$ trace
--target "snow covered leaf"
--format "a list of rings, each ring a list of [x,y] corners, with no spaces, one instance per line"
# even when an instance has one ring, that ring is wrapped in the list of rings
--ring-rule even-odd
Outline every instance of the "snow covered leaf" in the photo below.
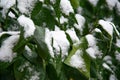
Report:
[[[34,65],[30,63],[30,62],[23,58],[24,57],[19,56],[17,60],[14,64],[14,69],[15,79],[18,80],[26,80],[24,79],[31,80],[44,80],[45,78],[45,73],[43,67],[43,65],[39,63],[37,64],[39,65]]]
[[[86,54],[85,50],[87,47],[86,43],[87,43],[86,39],[84,37],[80,40],[82,41],[76,45],[75,44],[72,46],[72,50],[70,51],[69,55],[65,61],[63,62],[66,64],[79,70],[81,72],[79,73],[85,74],[83,75],[87,77],[85,78],[89,78],[90,76],[90,59],[88,55]]]

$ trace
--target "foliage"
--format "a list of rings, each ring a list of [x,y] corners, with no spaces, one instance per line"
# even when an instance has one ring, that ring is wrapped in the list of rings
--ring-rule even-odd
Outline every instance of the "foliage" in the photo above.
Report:
[[[109,80],[109,79],[113,74],[116,78],[116,80],[120,80],[120,65],[119,61],[116,57],[120,55],[120,46],[116,45],[117,41],[120,38],[118,33],[116,33],[120,31],[119,25],[120,26],[119,20],[120,16],[115,6],[112,11],[109,9],[105,0],[99,0],[96,6],[94,6],[87,0],[70,0],[72,7],[73,5],[74,12],[67,15],[63,13],[60,6],[60,1],[62,0],[54,0],[57,2],[53,3],[51,1],[53,0],[44,0],[44,2],[40,2],[43,0],[37,0],[34,7],[30,13],[30,14],[21,13],[18,9],[16,4],[8,9],[8,12],[6,13],[6,17],[3,17],[1,11],[2,13],[2,8],[0,7],[1,12],[0,13],[0,26],[2,30],[2,32],[6,31],[20,31],[20,36],[19,40],[15,46],[13,47],[13,51],[17,53],[17,56],[10,62],[8,62],[0,60],[0,80]],[[68,51],[68,55],[63,58],[62,53],[62,48],[59,49],[61,49],[59,54],[55,53],[54,57],[50,55],[50,52],[48,47],[45,41],[46,35],[46,28],[50,30],[51,31],[55,31],[56,25],[60,30],[64,31],[70,44],[70,47]],[[33,35],[27,38],[24,38],[24,34],[25,34],[23,29],[18,22],[16,18],[23,14],[32,19],[35,25],[36,29]],[[102,54],[100,54],[94,58],[89,55],[86,50],[91,47],[88,42],[86,36],[90,34],[94,36],[96,40],[96,45]],[[105,29],[98,23],[100,19],[105,19],[110,18],[111,16],[112,18],[111,22],[113,22],[116,26],[112,25],[114,30],[112,35],[109,35]],[[80,50],[82,54],[78,56],[82,58],[84,67],[81,67],[83,68],[72,66],[70,62],[71,58],[76,54],[76,52]],[[83,30],[80,30],[76,28],[74,24],[79,24],[76,18],[76,14],[82,15],[85,19],[85,23],[83,26]],[[71,38],[69,34],[65,31],[72,28],[74,28],[76,34],[79,39],[80,42],[74,43]],[[0,36],[0,46],[2,46],[2,42],[6,39],[12,35],[5,33],[7,34],[1,35]],[[60,22],[61,15],[68,19],[68,21],[63,23]],[[10,17],[7,13],[12,12],[15,16],[15,18]],[[111,57],[107,60],[105,60],[106,55],[107,56]],[[26,45],[30,50],[31,51],[26,51]],[[104,67],[103,63],[104,64],[108,66],[108,68]],[[98,29],[100,30],[100,32],[95,30]],[[80,12],[79,9],[83,9]]]

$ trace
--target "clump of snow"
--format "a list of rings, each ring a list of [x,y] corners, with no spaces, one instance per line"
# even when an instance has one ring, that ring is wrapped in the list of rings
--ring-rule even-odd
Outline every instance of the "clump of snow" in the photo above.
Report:
[[[116,61],[117,59],[120,63],[120,54],[117,50],[115,53]]]
[[[97,28],[95,28],[95,32],[97,32],[101,33],[101,30]]]
[[[103,63],[102,66],[106,69],[112,72],[114,71],[109,67],[110,66],[105,63]]]
[[[18,2],[17,7],[21,13],[30,14],[37,0],[17,0],[17,4]]]
[[[109,80],[118,80],[114,74],[111,74],[109,78]]]
[[[75,17],[77,21],[78,22],[74,24],[74,27],[82,32],[83,30],[83,26],[85,22],[85,18],[79,14],[76,14]]]
[[[25,50],[26,50],[28,55],[31,56],[32,56],[32,52],[30,48],[27,46],[25,46]]]
[[[31,36],[34,35],[35,27],[35,26],[32,20],[29,18],[23,15],[19,16],[21,17],[17,17],[19,18],[17,19],[19,23],[23,28],[24,26],[24,32],[25,30],[24,37],[26,38]]]
[[[20,33],[20,31],[9,31],[5,32],[6,31],[0,33],[0,37],[4,34],[15,35],[19,35]]]
[[[60,23],[62,24],[69,21],[68,20],[68,19],[63,16],[61,16],[60,19]]]
[[[8,14],[8,16],[12,18],[16,18],[15,15],[16,14],[14,14],[10,11]]]
[[[85,36],[87,40],[88,44],[88,47],[92,47],[92,46],[96,45],[96,41],[95,37],[91,34],[89,34]]]
[[[17,54],[13,52],[12,49],[19,39],[19,35],[15,35],[11,36],[4,41],[1,46],[0,51],[0,60],[3,61],[7,62],[11,62],[12,60],[16,55]]]
[[[112,27],[111,22],[102,20],[99,20],[99,23],[102,27],[108,34],[112,36],[113,32],[113,25]]]
[[[108,64],[112,65],[112,58],[111,57],[107,55],[108,56],[106,56],[102,59]]]
[[[70,28],[72,29],[67,29],[66,34],[67,32],[70,37],[73,43],[79,42],[80,41],[76,34],[75,30],[73,29],[75,28]]]
[[[5,19],[6,16],[6,12],[7,13],[9,8],[15,5],[16,1],[17,0],[0,0],[0,7],[4,8],[2,10],[2,15]]]
[[[79,6],[77,9],[77,13],[80,14],[81,14],[83,9],[81,9],[83,8]]]
[[[66,36],[65,32],[60,30],[56,31],[49,31],[47,28],[46,30],[45,41],[49,49],[49,51],[52,57],[54,57],[54,55],[59,54],[60,54],[60,49],[62,53],[62,58],[63,58],[68,55],[68,51],[70,44],[66,37]],[[53,40],[53,41],[52,42],[52,40]],[[53,44],[52,45],[52,43],[53,43]],[[54,48],[54,49],[53,50],[53,48]]]
[[[79,68],[83,70],[84,71],[86,71],[86,66],[84,61],[82,57],[82,53],[81,50],[77,50],[73,56],[71,57],[70,61],[70,65],[76,68]]]
[[[101,54],[101,50],[100,52],[98,46],[96,46],[96,42],[97,44],[95,37],[93,35],[89,34],[85,36],[87,40],[88,44],[88,49],[87,47],[86,51],[91,57],[95,59],[97,57],[101,58],[102,52]]]
[[[29,77],[31,78],[28,80],[40,80],[40,76],[39,78],[40,74],[40,72],[34,71],[33,75]],[[32,70],[32,72],[33,72],[33,71]]]
[[[117,12],[120,16],[120,2],[117,2],[117,7],[116,5],[117,9]]]
[[[106,0],[106,2],[110,10],[113,10],[113,6],[114,8],[116,4],[117,4],[118,0]]]
[[[61,0],[60,3],[60,7],[63,13],[67,15],[71,14],[69,13],[74,13],[74,11],[71,4],[69,0]]]
[[[117,39],[116,46],[120,47],[120,39]]]
[[[96,6],[99,0],[87,0],[94,6]]]
[[[39,0],[40,2],[44,2],[44,0]]]

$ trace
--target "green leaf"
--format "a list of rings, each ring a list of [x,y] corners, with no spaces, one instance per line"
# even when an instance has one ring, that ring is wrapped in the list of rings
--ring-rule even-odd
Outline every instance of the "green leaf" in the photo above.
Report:
[[[34,34],[34,38],[36,41],[38,47],[37,50],[39,54],[43,59],[47,59],[50,55],[49,56],[49,51],[46,43],[45,42],[45,28],[36,26],[36,29]]]

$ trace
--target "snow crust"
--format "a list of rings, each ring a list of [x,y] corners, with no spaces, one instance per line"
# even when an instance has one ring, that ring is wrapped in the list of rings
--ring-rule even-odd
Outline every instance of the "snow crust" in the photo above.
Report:
[[[1,12],[2,12],[2,16],[5,18],[6,17],[6,13],[7,13],[9,8],[15,5],[16,1],[17,0],[0,0],[0,7],[2,7],[3,8]]]
[[[71,66],[76,67],[74,68],[79,68],[85,71],[86,71],[86,67],[83,59],[81,56],[82,56],[82,51],[81,50],[77,50],[75,54],[71,57],[70,62]]]
[[[68,19],[63,16],[61,16],[60,19],[60,23],[62,24],[69,21],[68,20]]]
[[[75,28],[70,28],[72,29],[67,29],[66,33],[68,33],[73,43],[77,43],[80,42],[79,38],[78,38],[74,29]]]
[[[106,0],[106,2],[110,10],[113,10],[113,6],[114,8],[116,4],[117,4],[118,0]]]
[[[74,24],[74,27],[79,30],[82,31],[83,31],[83,26],[85,22],[85,18],[79,14],[76,14],[75,17],[77,21],[78,22]]]
[[[19,23],[23,28],[24,26],[24,32],[25,30],[24,37],[26,38],[31,36],[34,35],[35,27],[35,26],[32,20],[29,18],[23,15],[19,16],[21,17],[17,17],[19,18],[17,19]]]
[[[18,5],[17,6],[17,7],[21,13],[30,14],[37,0],[17,0]]]
[[[16,55],[17,54],[13,52],[12,49],[19,39],[19,35],[13,35],[8,38],[3,42],[1,47],[0,48],[0,60],[3,61],[7,62],[11,62]]]
[[[96,6],[99,0],[87,0],[94,6]]]
[[[112,27],[111,22],[102,20],[99,20],[99,23],[102,27],[108,34],[112,36],[113,32],[113,25]]]
[[[96,57],[101,58],[102,52],[101,54],[101,50],[100,52],[99,49],[97,45],[96,44],[96,40],[94,36],[90,34],[89,34],[85,36],[87,40],[88,44],[88,49],[87,47],[86,51],[92,58],[96,59]]]
[[[69,0],[61,0],[60,2],[60,6],[63,13],[67,15],[71,14],[69,13],[74,13],[74,11]]]
[[[47,28],[46,30],[45,41],[49,49],[49,51],[52,57],[54,57],[57,53],[57,55],[61,53],[59,52],[62,52],[62,57],[64,60],[64,57],[68,55],[68,52],[70,44],[66,37],[66,36],[65,32],[61,30],[59,31],[60,30],[56,31],[49,31]],[[52,40],[53,40],[53,41],[52,42]],[[52,43],[53,43],[53,44],[52,45]],[[52,48],[52,46],[53,46],[53,47]]]

